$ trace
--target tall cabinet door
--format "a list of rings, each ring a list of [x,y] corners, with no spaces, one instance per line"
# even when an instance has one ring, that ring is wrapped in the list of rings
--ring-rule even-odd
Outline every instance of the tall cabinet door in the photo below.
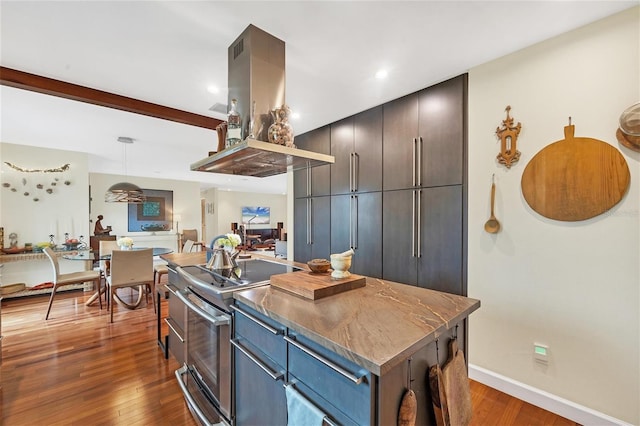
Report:
[[[309,227],[311,210],[310,209],[311,198],[298,198],[294,200],[294,253],[293,260],[300,262],[305,262],[311,259],[311,231]]]
[[[353,169],[354,175],[352,187],[354,192],[369,192],[382,190],[382,140],[383,132],[382,105],[358,114],[353,117],[354,123],[354,146]]]
[[[316,258],[328,258],[330,253],[330,239],[331,219],[330,217],[331,199],[328,195],[323,197],[311,197],[311,257],[306,261]]]
[[[380,232],[383,227],[382,218],[382,192],[359,193],[351,196],[351,206],[355,225],[352,238],[354,245],[355,254],[352,260],[352,271],[357,274],[364,275],[374,278],[382,278],[382,247],[380,239]]]
[[[420,212],[419,239],[418,286],[440,291],[457,294],[464,294],[462,273],[463,251],[463,219],[462,215],[463,195],[461,185],[430,188],[423,188],[419,190],[421,195],[419,206]]]
[[[416,203],[415,198],[418,190],[407,189],[409,190],[383,191],[383,208],[382,233],[383,279],[412,285],[416,285],[418,281],[417,274],[417,254],[415,233],[417,221]]]
[[[415,154],[418,132],[418,94],[412,94],[383,105],[383,190],[390,190],[410,188],[414,186],[414,168],[416,163]]]
[[[382,245],[380,239],[380,231],[382,227],[382,191],[368,193],[332,196],[331,201],[331,253],[340,253],[352,247],[355,253],[352,259],[351,272],[375,278],[382,278]]]
[[[314,258],[328,258],[330,249],[330,233],[331,225],[330,215],[331,197],[327,196],[321,197],[300,198],[294,200],[294,259],[295,261],[304,263]]]
[[[463,184],[464,155],[464,145],[466,122],[466,94],[467,80],[465,75],[448,80],[419,92],[419,153],[420,157],[418,185],[425,187]]]
[[[353,190],[352,185],[353,175],[352,175],[354,147],[354,117],[350,117],[331,124],[331,154],[335,159],[335,163],[330,166],[331,194],[347,194]]]
[[[309,169],[298,170],[294,172],[294,197],[299,198],[309,196],[320,196],[329,195],[330,191],[330,165],[313,167]],[[324,154],[330,154],[330,126],[325,126],[295,137],[294,143],[300,149],[311,151]]]

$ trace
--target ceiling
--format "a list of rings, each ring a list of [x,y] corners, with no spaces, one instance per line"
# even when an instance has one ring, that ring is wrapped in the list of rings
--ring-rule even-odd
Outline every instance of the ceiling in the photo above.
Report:
[[[301,117],[291,122],[296,133],[302,133],[465,72],[471,68],[638,4],[638,1],[373,1],[283,1],[279,2],[213,1],[41,1],[1,1],[0,6],[0,65],[6,67],[219,119],[226,117],[209,109],[216,103],[227,104],[227,48],[250,23],[286,42],[286,102]],[[268,193],[286,193],[286,175],[263,178],[244,177],[189,171],[189,165],[203,158],[218,145],[215,131],[0,85],[0,142],[85,152],[89,155],[89,172],[197,181],[202,187]],[[121,135],[136,140],[126,148],[116,140]],[[379,68],[389,71],[386,80],[374,78]],[[209,93],[208,86],[219,87],[219,93]]]

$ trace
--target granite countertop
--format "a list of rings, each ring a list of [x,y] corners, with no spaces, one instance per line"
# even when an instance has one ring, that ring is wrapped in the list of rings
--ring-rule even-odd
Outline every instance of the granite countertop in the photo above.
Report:
[[[480,307],[480,300],[367,277],[365,287],[347,291],[339,294],[312,301],[269,286],[260,287],[234,292],[234,298],[361,366],[379,376],[387,372],[417,351],[435,340],[443,333]],[[176,266],[186,266],[206,263],[206,252],[163,254],[162,259]],[[252,257],[272,260],[301,267],[308,270],[307,265],[252,252]]]
[[[313,301],[267,286],[235,292],[234,298],[361,366],[376,375],[381,376],[431,342],[480,307],[480,300],[367,277],[366,286]]]

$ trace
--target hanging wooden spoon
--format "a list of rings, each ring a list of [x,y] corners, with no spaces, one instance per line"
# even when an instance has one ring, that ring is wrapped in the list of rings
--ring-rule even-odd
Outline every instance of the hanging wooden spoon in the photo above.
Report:
[[[485,223],[484,228],[486,232],[491,233],[497,233],[500,229],[500,224],[496,217],[494,213],[495,195],[495,180],[494,182],[495,175],[492,176],[491,199],[491,214],[489,220]]]

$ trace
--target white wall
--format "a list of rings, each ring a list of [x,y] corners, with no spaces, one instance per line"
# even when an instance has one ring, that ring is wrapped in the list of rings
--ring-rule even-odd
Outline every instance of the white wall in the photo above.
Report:
[[[89,218],[87,154],[2,143],[0,143],[0,164],[1,176],[0,181],[18,189],[15,193],[5,186],[0,187],[0,223],[4,228],[4,243],[8,248],[10,232],[18,233],[18,245],[23,247],[25,242],[37,243],[49,241],[49,235],[53,233],[56,243],[62,243],[66,232],[72,237],[84,236],[87,241],[90,234]],[[4,163],[9,162],[23,169],[54,169],[69,163],[69,170],[61,173],[29,173],[17,171]],[[52,194],[47,194],[45,189],[53,189]],[[27,197],[23,195],[26,190],[31,194]],[[34,186],[42,183],[42,190]],[[27,185],[22,185],[22,179],[26,179]],[[40,201],[33,201],[36,196]],[[65,180],[71,184],[65,185]]]
[[[218,235],[231,232],[231,222],[237,222],[239,227],[242,223],[241,212],[242,207],[249,206],[253,206],[270,207],[270,224],[251,224],[249,229],[259,229],[276,228],[278,222],[283,222],[287,227],[287,196],[283,195],[225,191],[212,189],[202,192],[202,197],[208,202],[214,202],[214,214],[210,217],[205,214],[205,219],[207,223],[207,237],[205,241],[210,242],[212,238]]]
[[[112,225],[112,235],[120,236],[125,235],[132,235],[139,238],[150,236],[151,232],[137,232],[133,233],[128,231],[128,203],[105,203],[104,194],[111,185],[124,181],[136,184],[143,189],[164,190],[173,191],[173,213],[180,216],[180,221],[177,225],[181,233],[185,229],[197,229],[200,237],[201,220],[200,197],[200,186],[198,182],[183,181],[115,175],[93,173],[88,176],[91,187],[91,218],[92,222],[91,235],[93,235],[93,228],[98,215],[104,215],[102,222],[103,226]],[[155,232],[156,236],[162,236],[173,237],[176,233],[176,223],[174,219],[172,231]],[[160,245],[161,241],[155,243]]]
[[[640,330],[640,218],[640,153],[627,149],[617,142],[615,135],[621,111],[640,100],[640,7],[622,13],[470,70],[469,85],[469,243],[468,295],[481,300],[483,307],[470,317],[470,363],[632,424],[640,424],[639,398],[640,392],[639,350]],[[571,223],[546,219],[531,209],[522,196],[521,179],[524,168],[536,153],[549,144],[562,139],[570,115],[578,136],[595,138],[611,144],[623,153],[631,172],[631,187],[622,202],[606,213],[592,219]],[[512,105],[511,114],[523,127],[518,143],[522,155],[519,163],[508,170],[495,162],[500,147],[494,131],[501,123],[506,105]],[[503,227],[500,233],[491,236],[482,229],[489,215],[489,192],[493,172],[497,183],[496,214]],[[537,365],[532,356],[534,342],[550,345],[549,366]]]

